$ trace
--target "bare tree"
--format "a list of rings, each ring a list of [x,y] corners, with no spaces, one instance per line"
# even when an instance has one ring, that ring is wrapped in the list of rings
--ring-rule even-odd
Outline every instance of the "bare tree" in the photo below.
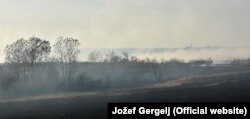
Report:
[[[132,56],[130,59],[131,62],[138,63],[140,61],[136,56]]]
[[[7,63],[20,63],[24,62],[25,58],[26,59],[28,52],[28,48],[27,50],[28,46],[27,48],[28,43],[27,41],[23,39],[20,39],[10,45],[7,45],[5,48],[6,57],[5,60]]]
[[[51,51],[51,47],[49,41],[43,40],[41,38],[35,37],[31,37],[28,42],[29,48],[28,46],[29,50],[30,62],[31,63],[33,64],[37,62],[41,62],[45,61],[46,56],[48,56]]]
[[[24,79],[25,75],[25,63],[26,63],[28,59],[27,60],[28,54],[28,42],[25,40],[21,38],[22,39],[19,39],[15,42],[10,45],[7,45],[5,48],[5,52],[6,56],[5,58],[5,62],[8,63],[14,64],[15,68],[14,68],[17,75],[18,79],[21,79],[21,74]]]
[[[126,52],[121,53],[123,54],[124,58],[125,59],[129,59],[129,54],[130,53]]]
[[[117,54],[112,50],[111,51],[107,51],[105,54],[105,58],[104,61],[107,62],[112,62],[113,57]]]
[[[88,60],[92,62],[95,62],[102,61],[103,57],[102,53],[98,51],[94,51],[90,52],[90,54],[88,56]]]
[[[19,77],[21,77],[20,73],[22,72],[22,75],[23,79],[25,78],[26,66],[29,62],[31,64],[33,72],[33,80],[35,75],[35,68],[34,63],[39,62],[45,61],[46,56],[48,56],[50,52],[51,49],[50,44],[48,41],[40,39],[41,38],[36,37],[32,37],[28,39],[30,40],[26,40],[22,38],[18,40],[10,45],[7,45],[5,49],[6,57],[6,62],[8,63],[15,64],[17,72],[18,72],[18,79],[22,79]]]
[[[51,47],[49,41],[43,40],[41,38],[37,37],[30,37],[28,41],[28,49],[29,63],[31,63],[33,74],[32,72],[33,76],[32,78],[35,79],[39,77],[43,77],[43,75],[45,71],[44,70],[38,71],[41,73],[36,73],[39,67],[36,67],[36,63],[43,62],[45,62],[47,58],[51,51]],[[41,75],[42,76],[37,76],[37,75]]]
[[[117,55],[113,50],[106,52],[106,55],[104,61],[109,62],[114,62],[112,63],[116,62],[120,62],[122,60],[121,56]]]
[[[76,60],[78,55],[80,52],[79,48],[80,44],[80,43],[77,39],[68,37],[64,38],[65,37],[59,37],[55,45],[54,46],[54,50],[56,55],[60,60],[62,63],[63,69],[63,73],[66,80],[70,79],[72,75],[73,66],[74,66],[73,64]]]
[[[120,62],[121,61],[121,57],[117,55],[115,55],[111,57],[111,62]]]
[[[122,52],[122,62],[128,62],[129,60],[129,53],[127,52]]]
[[[79,47],[80,46],[80,42],[76,39],[68,37],[64,38],[65,37],[59,37],[57,42],[54,46],[54,49],[57,56],[62,61],[60,62],[65,62],[69,63],[75,61],[76,61],[77,57],[77,56],[80,52]]]

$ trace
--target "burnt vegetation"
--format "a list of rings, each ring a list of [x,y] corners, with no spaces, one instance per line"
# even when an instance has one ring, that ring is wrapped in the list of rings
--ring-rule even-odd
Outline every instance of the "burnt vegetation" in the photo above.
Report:
[[[80,43],[78,39],[67,37],[59,37],[54,45],[51,45],[49,41],[38,37],[31,37],[28,39],[19,39],[15,42],[5,47],[5,63],[0,66],[0,97],[9,97],[44,94],[60,92],[79,91],[104,91],[113,89],[134,88],[142,87],[150,84],[159,83],[176,79],[183,77],[212,74],[220,72],[244,70],[248,69],[250,63],[249,59],[243,60],[234,60],[226,65],[214,65],[212,58],[191,60],[188,62],[178,59],[165,60],[149,59],[151,58],[140,59],[135,56],[131,56],[128,52],[125,51],[118,55],[114,50],[104,52],[96,50],[91,52],[88,57],[88,61],[84,62],[80,62],[77,60],[80,52]]]
[[[88,61],[80,62],[80,43],[78,39],[67,37],[59,37],[55,44],[51,45],[49,41],[36,37],[32,37],[28,39],[22,38],[5,47],[5,63],[0,65],[0,118],[12,118],[25,119],[29,118],[64,119],[72,118],[76,119],[89,118],[98,118],[102,119],[107,117],[107,103],[110,102],[224,102],[249,102],[250,94],[249,96],[250,59],[234,59],[223,64],[215,64],[211,58],[186,61],[179,59],[161,60],[149,58],[141,59],[125,51],[120,53],[110,50],[103,51],[95,50],[89,53]]]

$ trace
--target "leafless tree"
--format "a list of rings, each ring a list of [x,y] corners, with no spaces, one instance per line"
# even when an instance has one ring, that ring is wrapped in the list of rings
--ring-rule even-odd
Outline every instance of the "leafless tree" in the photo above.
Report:
[[[75,60],[76,62],[77,57],[80,52],[79,48],[80,44],[80,43],[77,39],[69,37],[59,37],[55,45],[54,46],[54,50],[56,55],[60,60],[62,62],[63,68],[63,73],[66,80],[70,79],[73,71],[72,72]]]
[[[22,77],[24,80],[27,64],[29,64],[30,63],[32,67],[33,71],[33,76],[35,76],[35,63],[45,61],[46,56],[48,56],[51,50],[50,43],[47,41],[37,37],[32,37],[28,39],[30,40],[26,40],[22,38],[11,44],[12,45],[7,45],[5,49],[6,57],[6,62],[8,63],[15,64],[17,72],[18,72],[18,79],[21,79],[21,74],[19,73],[22,73]]]
[[[128,62],[129,60],[129,53],[127,52],[122,52],[122,62]]]
[[[112,50],[110,51],[106,51],[105,53],[105,57],[104,61],[107,62],[112,62],[112,58],[117,54]]]
[[[24,60],[26,56],[27,52],[27,41],[24,40],[24,39],[20,39],[10,45],[7,45],[5,48],[6,58],[5,58],[7,63],[22,63]]]
[[[131,62],[138,63],[140,61],[136,56],[132,56],[130,59]]]
[[[30,63],[32,63],[33,64],[37,62],[41,62],[45,61],[46,56],[48,56],[51,51],[51,47],[49,41],[43,40],[40,38],[36,37],[33,37],[29,38],[28,44],[29,46],[28,45],[30,59]]]
[[[5,61],[6,63],[10,63],[14,65],[15,67],[15,71],[17,75],[18,79],[21,79],[21,74],[23,74],[22,77],[24,77],[25,73],[25,63],[26,63],[28,59],[27,60],[28,54],[28,42],[25,40],[21,38],[22,39],[19,39],[15,42],[10,45],[7,45],[5,48],[5,55],[6,53]]]
[[[44,40],[38,37],[36,37],[32,36],[34,37],[30,37],[28,41],[28,51],[29,61],[30,59],[29,63],[31,63],[33,74],[32,72],[33,76],[32,78],[35,79],[39,77],[40,79],[40,77],[44,77],[44,75],[41,75],[45,72],[44,70],[40,70],[39,73],[37,73],[38,67],[36,67],[36,63],[38,63],[45,62],[47,58],[51,51],[51,47],[49,41]],[[39,75],[41,76],[38,76]]]
[[[108,62],[114,62],[112,63],[116,62],[120,62],[122,58],[120,58],[122,57],[118,55],[112,50],[106,53],[105,61]]]
[[[57,56],[61,61],[62,62],[66,62],[68,63],[76,61],[77,57],[77,56],[80,52],[79,48],[80,44],[80,43],[77,39],[69,37],[63,38],[65,37],[59,37],[55,45],[54,46],[54,50]]]
[[[90,52],[90,54],[88,56],[88,60],[92,62],[95,62],[102,61],[103,57],[102,53],[98,51],[94,51]]]

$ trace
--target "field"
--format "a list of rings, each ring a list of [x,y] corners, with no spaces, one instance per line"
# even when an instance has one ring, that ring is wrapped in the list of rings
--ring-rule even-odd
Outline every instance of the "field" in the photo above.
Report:
[[[213,67],[212,70],[201,73],[201,72],[195,74],[176,77],[175,79],[171,78],[159,82],[147,83],[144,85],[132,86],[125,88],[119,88],[115,87],[103,90],[75,91],[60,92],[27,96],[9,97],[0,98],[0,119],[25,119],[29,118],[64,119],[90,118],[101,119],[107,118],[107,103],[110,102],[249,102],[250,98],[250,68],[247,66],[227,66],[225,67]]]

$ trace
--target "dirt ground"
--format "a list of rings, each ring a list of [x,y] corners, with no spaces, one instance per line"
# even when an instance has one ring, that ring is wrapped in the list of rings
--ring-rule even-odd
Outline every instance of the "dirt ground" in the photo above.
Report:
[[[250,71],[244,71],[242,72],[231,72],[219,74],[210,75],[206,76],[186,77],[179,79],[150,85],[143,87],[131,89],[114,90],[98,92],[76,92],[60,94],[38,96],[34,97],[26,97],[11,99],[0,99],[0,119],[29,119],[27,118],[43,119],[103,119],[107,118],[107,103],[110,102],[250,102]]]

